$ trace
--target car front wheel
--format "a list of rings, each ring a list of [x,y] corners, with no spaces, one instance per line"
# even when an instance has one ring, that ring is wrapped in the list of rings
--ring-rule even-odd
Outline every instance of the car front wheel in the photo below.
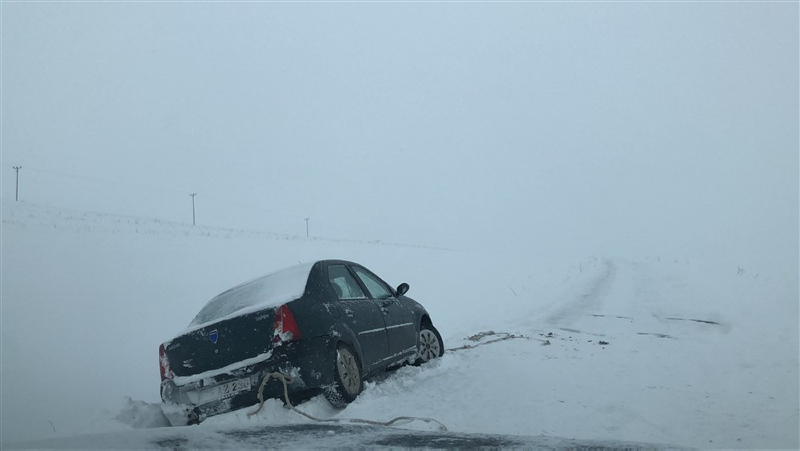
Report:
[[[441,336],[436,328],[431,323],[423,323],[418,334],[417,353],[416,366],[442,356],[444,352],[444,346]]]

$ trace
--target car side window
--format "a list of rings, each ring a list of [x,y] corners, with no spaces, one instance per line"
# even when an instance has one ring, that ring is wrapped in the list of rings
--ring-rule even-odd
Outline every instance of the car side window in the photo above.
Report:
[[[344,265],[332,265],[328,267],[329,279],[330,283],[340,300],[349,299],[364,299],[366,297],[355,279],[346,268]]]
[[[354,267],[354,270],[372,296],[373,299],[384,299],[392,297],[392,293],[385,284],[374,276],[363,269],[364,268]]]

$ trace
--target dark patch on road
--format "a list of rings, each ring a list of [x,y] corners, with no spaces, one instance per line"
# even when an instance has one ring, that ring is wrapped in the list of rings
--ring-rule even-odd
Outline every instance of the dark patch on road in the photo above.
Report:
[[[659,338],[671,339],[675,339],[677,338],[666,334],[656,333],[649,333],[639,332],[638,335],[648,335],[655,336]]]
[[[173,438],[166,438],[158,440],[151,442],[158,448],[163,448],[176,450],[177,449],[187,449],[187,445],[189,441],[185,438],[179,437],[175,437]]]
[[[633,321],[632,320],[634,319],[632,317],[622,316],[609,315],[595,314],[588,314],[588,316],[598,317],[609,318],[625,319]]]
[[[585,332],[580,330],[568,328],[560,328],[560,330],[573,333],[590,335],[600,337],[605,337],[605,335],[604,334],[600,334],[588,332]]]
[[[314,423],[276,426],[218,432],[237,442],[238,446],[245,448],[255,447],[280,449],[312,446],[320,446],[328,448],[349,448],[370,449],[376,447],[386,447],[408,449],[502,449],[506,448],[545,449],[561,448],[603,450],[608,449],[630,449],[655,448],[651,445],[629,442],[576,440],[555,437],[539,436],[535,437],[494,434],[483,434],[452,432],[431,432],[358,425],[327,425]],[[181,442],[169,443],[163,440],[159,443],[170,445],[174,444],[188,448]],[[190,447],[198,443],[189,443]]]
[[[370,445],[395,447],[410,448],[433,448],[437,449],[448,448],[468,449],[481,448],[516,448],[523,447],[526,443],[512,440],[503,436],[460,435],[440,434],[438,435],[414,433],[407,434],[396,434],[371,442]]]
[[[701,323],[715,325],[720,325],[720,323],[714,321],[697,319],[677,318],[672,317],[668,317],[667,320],[686,321],[696,322]]]
[[[323,437],[334,431],[339,435],[350,435],[354,436],[363,434],[365,430],[372,429],[370,426],[345,426],[328,424],[310,423],[308,424],[298,424],[275,426],[269,426],[262,429],[255,428],[224,431],[226,430],[218,431],[223,435],[234,438],[245,440],[260,438],[271,435],[288,434],[298,434]]]

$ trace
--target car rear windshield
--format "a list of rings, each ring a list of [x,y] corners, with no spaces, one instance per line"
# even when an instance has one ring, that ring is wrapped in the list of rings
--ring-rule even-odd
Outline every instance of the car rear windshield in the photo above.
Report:
[[[314,263],[306,263],[278,271],[241,284],[218,295],[209,301],[200,311],[188,327],[196,326],[221,319],[236,312],[245,313],[265,308],[274,307],[301,297],[304,293],[308,277]]]

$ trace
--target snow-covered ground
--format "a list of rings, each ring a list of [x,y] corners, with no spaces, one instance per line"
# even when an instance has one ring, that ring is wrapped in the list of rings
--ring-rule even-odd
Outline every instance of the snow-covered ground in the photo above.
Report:
[[[799,448],[798,267],[759,266],[707,256],[631,255],[600,255],[577,258],[554,255],[520,255],[502,250],[486,253],[354,241],[313,239],[254,231],[203,227],[3,200],[2,225],[2,440],[4,447],[32,440],[54,447],[53,438],[156,428],[93,442],[62,442],[92,447],[136,445],[136,437],[168,437],[158,406],[158,344],[184,328],[207,300],[227,288],[282,267],[322,258],[343,258],[363,263],[394,285],[409,282],[409,295],[427,306],[449,349],[442,359],[421,367],[405,367],[367,384],[363,395],[341,412],[316,397],[299,408],[324,418],[362,418],[382,421],[405,415],[434,418],[454,432],[556,437],[584,440],[618,440],[697,447]],[[242,411],[216,417],[185,431],[201,438],[215,431],[309,424],[307,420],[272,399],[258,415],[249,418]],[[417,421],[399,428],[430,431],[434,426]]]

